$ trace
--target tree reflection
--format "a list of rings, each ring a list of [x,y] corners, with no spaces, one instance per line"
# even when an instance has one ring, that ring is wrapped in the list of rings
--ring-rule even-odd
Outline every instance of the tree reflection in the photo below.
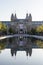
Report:
[[[43,40],[36,40],[36,43],[38,47],[43,48]]]
[[[4,42],[7,40],[0,40],[0,54],[2,49],[3,50],[4,50],[7,44]]]

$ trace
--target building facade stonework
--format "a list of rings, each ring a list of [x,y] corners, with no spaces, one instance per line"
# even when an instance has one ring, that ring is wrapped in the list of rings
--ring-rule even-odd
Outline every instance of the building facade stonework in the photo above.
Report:
[[[31,30],[30,25],[28,25],[31,21],[32,23],[32,17],[30,13],[28,17],[28,13],[27,12],[26,17],[25,19],[18,19],[15,13],[15,16],[13,13],[11,16],[11,24],[12,22],[11,27],[17,31],[19,32],[17,33],[23,33],[21,32],[25,33],[29,30]]]

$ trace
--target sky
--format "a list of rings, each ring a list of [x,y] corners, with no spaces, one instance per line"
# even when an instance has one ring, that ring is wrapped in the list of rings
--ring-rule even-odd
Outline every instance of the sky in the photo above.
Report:
[[[17,18],[20,18],[21,19],[26,17],[26,13],[29,13],[27,14],[31,13],[32,17],[32,20],[35,21],[40,21],[38,20],[43,21],[43,0],[0,0],[0,21],[9,21],[11,17],[12,12],[14,15],[16,13],[17,14]]]

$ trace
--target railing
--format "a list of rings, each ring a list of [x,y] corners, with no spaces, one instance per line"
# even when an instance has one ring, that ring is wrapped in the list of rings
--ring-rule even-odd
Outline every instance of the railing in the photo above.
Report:
[[[15,34],[13,35],[9,35],[0,37],[0,40],[3,39],[15,37],[31,37],[43,40],[43,36],[32,35],[26,34]]]

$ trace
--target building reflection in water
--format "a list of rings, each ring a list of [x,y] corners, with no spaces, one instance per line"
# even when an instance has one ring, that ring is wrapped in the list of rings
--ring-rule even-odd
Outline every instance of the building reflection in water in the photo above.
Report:
[[[29,56],[27,55],[31,56],[32,54],[32,48],[43,48],[43,41],[34,39],[33,38],[29,39],[31,38],[18,37],[14,37],[16,38],[11,38],[3,40],[0,40],[0,50],[6,49],[10,49],[11,51],[10,50],[11,56],[15,56],[14,55],[16,56],[17,55],[17,51],[25,51],[26,52],[26,56]]]
[[[32,49],[31,40],[26,38],[18,38],[20,39],[16,38],[15,37],[15,41],[13,40],[12,39],[11,50],[11,54],[13,57],[14,53],[16,57],[17,51],[26,51],[26,56],[28,56],[28,53],[30,57],[32,53]]]

